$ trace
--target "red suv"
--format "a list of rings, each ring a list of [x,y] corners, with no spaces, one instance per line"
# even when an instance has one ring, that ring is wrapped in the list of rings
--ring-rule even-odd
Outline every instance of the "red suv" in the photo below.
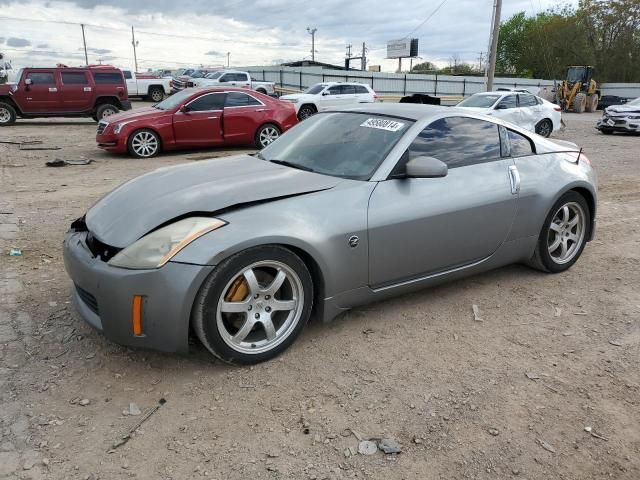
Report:
[[[60,67],[54,68],[26,68],[19,71],[17,83],[0,84],[0,126],[6,126],[14,123],[17,117],[25,118],[46,117],[90,117],[97,121],[131,107],[123,74],[118,68],[100,65],[77,68]]]

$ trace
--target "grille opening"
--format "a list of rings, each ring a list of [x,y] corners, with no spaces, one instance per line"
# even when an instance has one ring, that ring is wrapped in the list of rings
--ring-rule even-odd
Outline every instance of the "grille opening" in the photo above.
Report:
[[[82,301],[91,311],[97,315],[99,315],[99,310],[97,301],[95,297],[90,293],[80,287],[75,283],[76,292],[77,290],[78,295]]]

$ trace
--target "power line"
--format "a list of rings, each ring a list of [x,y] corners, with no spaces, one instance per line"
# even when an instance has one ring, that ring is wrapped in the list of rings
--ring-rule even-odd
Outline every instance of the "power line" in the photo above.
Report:
[[[422,22],[404,37],[402,39],[408,38],[412,34],[419,29],[439,11],[439,9],[449,0],[443,0]]]

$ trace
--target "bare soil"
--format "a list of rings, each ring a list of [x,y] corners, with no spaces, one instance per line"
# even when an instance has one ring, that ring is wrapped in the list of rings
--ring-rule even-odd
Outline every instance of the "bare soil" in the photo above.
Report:
[[[226,150],[184,152],[142,161],[103,153],[95,148],[95,123],[88,120],[19,121],[14,127],[0,129],[0,141],[43,140],[42,146],[59,146],[60,150],[23,151],[16,145],[0,144],[0,478],[67,479],[248,479],[495,479],[639,479],[640,470],[640,137],[602,135],[593,128],[599,114],[566,114],[567,130],[553,136],[581,144],[599,172],[600,190],[597,240],[589,244],[579,262],[566,274],[548,275],[517,265],[351,311],[330,324],[312,323],[284,356],[252,368],[232,367],[213,360],[198,344],[187,357],[127,349],[108,342],[79,319],[70,303],[70,283],[63,266],[60,243],[69,224],[104,194],[126,180],[155,168],[238,152]],[[394,438],[402,444],[401,454],[349,455],[349,447],[357,451],[358,438]],[[133,401],[144,413],[163,398],[167,400],[125,444],[113,450],[113,444],[142,418],[123,414]],[[48,168],[44,162],[58,158],[72,160],[84,157],[95,160],[91,165]],[[8,256],[13,246],[20,248],[23,256]],[[477,305],[482,321],[474,321],[473,304]]]

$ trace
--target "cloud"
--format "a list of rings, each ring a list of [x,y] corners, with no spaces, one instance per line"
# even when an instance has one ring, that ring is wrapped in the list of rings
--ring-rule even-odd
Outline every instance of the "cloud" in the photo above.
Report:
[[[0,37],[0,44],[3,44],[5,40],[5,39],[4,37]]]
[[[12,47],[26,47],[31,45],[31,43],[28,39],[14,37],[10,37],[6,42],[7,46]]]
[[[41,49],[45,49],[50,48],[48,44],[46,43],[41,43],[43,44],[38,44],[36,48]]]
[[[112,52],[113,51],[109,49],[99,48],[86,47],[88,52],[92,52],[96,54],[101,55],[107,54]],[[77,50],[84,51],[82,47]]]
[[[208,56],[212,56],[221,57],[225,55],[226,54],[213,50],[209,51],[204,54]]]

